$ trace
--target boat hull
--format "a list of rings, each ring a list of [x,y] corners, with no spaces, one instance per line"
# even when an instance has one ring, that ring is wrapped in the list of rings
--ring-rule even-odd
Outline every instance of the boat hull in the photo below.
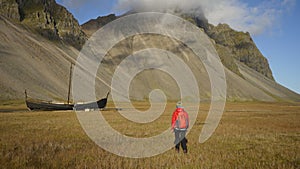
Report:
[[[74,107],[75,110],[79,110],[94,109],[102,109],[106,107],[107,102],[107,98],[106,98],[99,100],[96,102],[87,103],[83,104],[75,104]]]
[[[70,104],[60,104],[44,102],[27,101],[26,102],[27,107],[31,110],[40,110],[47,111],[64,110],[73,110],[74,105]]]

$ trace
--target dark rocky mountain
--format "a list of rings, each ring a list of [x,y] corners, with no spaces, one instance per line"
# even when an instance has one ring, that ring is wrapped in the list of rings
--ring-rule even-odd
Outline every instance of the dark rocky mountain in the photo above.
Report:
[[[226,24],[220,24],[216,26],[210,25],[204,29],[208,36],[213,40],[214,40],[217,51],[225,66],[236,73],[241,74],[237,69],[236,61],[243,63],[251,68],[256,71],[262,74],[268,78],[274,80],[272,73],[267,60],[261,53],[256,46],[248,32],[247,33],[235,31]]]
[[[272,73],[267,60],[261,53],[253,41],[249,33],[239,32],[232,29],[226,24],[220,24],[216,26],[209,24],[207,19],[203,15],[201,18],[189,15],[184,15],[180,14],[180,16],[196,25],[204,30],[207,35],[211,38],[222,61],[225,66],[232,71],[240,75],[241,75],[235,62],[241,62],[272,80],[274,80]],[[90,20],[82,25],[83,31],[89,36],[106,24],[118,18],[113,14],[109,15]],[[131,14],[135,12],[131,12],[127,14]]]
[[[71,13],[67,11],[67,9],[62,6],[58,5],[54,0],[0,0],[0,13],[18,23],[20,23],[24,26],[28,27],[29,29],[37,32],[50,40],[61,40],[79,49],[80,49],[87,39],[78,22]]]
[[[109,14],[111,15],[103,16],[101,18],[101,16],[96,19],[92,19],[82,25],[82,27],[84,31],[89,37],[100,28],[104,26],[106,24],[118,18],[117,17],[115,14]]]
[[[0,0],[0,100],[9,100],[22,99],[24,95],[24,89],[28,90],[30,95],[34,97],[49,100],[66,100],[70,63],[75,63],[79,52],[85,42],[93,33],[106,24],[119,17],[112,14],[94,19],[80,26],[72,14],[53,0]],[[211,39],[224,65],[227,83],[227,98],[231,101],[251,101],[255,100],[264,101],[300,101],[300,96],[294,92],[280,85],[275,82],[267,60],[260,52],[253,41],[249,33],[237,32],[224,23],[214,27],[203,17],[199,18],[189,15],[180,15],[201,28]],[[113,74],[117,63],[125,57],[136,51],[149,47],[164,49],[168,50],[182,57],[182,53],[177,49],[179,48],[192,58],[194,57],[191,51],[183,45],[164,37],[159,37],[152,35],[136,35],[117,44],[109,51],[104,61],[105,74],[99,70],[96,80],[96,96],[104,97],[111,88],[101,82],[104,81],[110,85],[109,75]],[[174,100],[178,99],[177,86],[168,82],[173,81],[165,74],[157,71],[145,71],[137,76],[132,82],[130,96],[137,100],[143,100],[148,97],[149,92],[156,88],[164,88],[168,99]],[[186,63],[202,78],[198,82],[201,87],[200,91],[201,99],[210,99],[210,86],[207,74],[201,62],[195,62],[191,59]]]

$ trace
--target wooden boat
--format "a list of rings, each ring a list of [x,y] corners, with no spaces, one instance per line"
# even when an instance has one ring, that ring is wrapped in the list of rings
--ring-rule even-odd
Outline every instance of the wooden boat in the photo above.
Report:
[[[46,111],[65,110],[75,110],[98,109],[102,109],[106,107],[108,95],[109,95],[109,91],[108,93],[106,97],[107,98],[104,98],[95,102],[85,103],[73,104],[69,104],[57,103],[49,102],[41,100],[32,99],[27,97],[27,93],[25,90],[26,100],[25,100],[27,107],[31,110],[41,110]]]
[[[74,110],[82,110],[91,109],[89,110],[94,109],[102,109],[106,107],[108,95],[109,95],[109,93],[108,91],[106,98],[104,98],[95,102],[86,103],[82,103],[76,104],[74,106]]]
[[[72,69],[72,65],[71,63],[70,74],[69,82],[68,99],[67,104],[63,103],[55,103],[47,101],[40,100],[29,98],[28,98],[26,90],[25,91],[25,100],[27,107],[31,110],[41,110],[46,111],[65,110],[71,110],[75,109],[76,110],[95,109],[102,109],[106,107],[108,95],[109,95],[109,91],[108,93],[106,97],[107,98],[104,98],[95,102],[86,103],[78,104],[70,104],[70,99],[71,83]]]
[[[67,104],[63,103],[54,103],[52,102],[35,99],[30,98],[30,99],[28,98],[26,90],[25,91],[25,101],[28,108],[28,109],[33,110],[42,110],[46,111],[63,110],[73,110],[74,104],[70,104],[70,96],[71,82],[72,70],[72,66],[73,64],[71,62],[70,73],[69,83],[68,94],[68,99]]]
[[[48,102],[44,101],[32,100],[26,99],[26,103],[27,107],[31,110],[40,110],[47,111],[64,110],[73,110],[74,105],[72,104],[64,104]]]

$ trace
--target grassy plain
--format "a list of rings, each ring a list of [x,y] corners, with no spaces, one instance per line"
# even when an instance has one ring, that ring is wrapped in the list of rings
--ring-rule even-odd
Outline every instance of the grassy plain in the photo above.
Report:
[[[24,110],[24,105],[15,106],[10,104],[0,106],[0,109],[6,110],[0,113],[0,168],[133,168],[245,168],[300,168],[300,104],[282,103],[262,103],[255,102],[251,103],[227,103],[222,119],[217,129],[210,139],[201,145],[198,141],[199,135],[209,108],[209,104],[201,104],[200,111],[198,118],[195,124],[187,137],[188,141],[189,154],[177,153],[172,149],[162,154],[153,157],[140,159],[123,158],[106,151],[99,147],[86,135],[79,122],[74,111],[40,112],[32,112]],[[170,124],[170,118],[175,104],[167,104],[166,111],[159,119],[152,123],[145,125],[130,124],[127,120],[123,118],[114,110],[102,111],[105,117],[111,126],[118,130],[123,134],[134,137],[147,137],[155,135],[168,128]],[[147,103],[136,103],[135,106],[139,109],[145,109],[148,107]],[[109,103],[108,107],[114,106]],[[8,111],[14,109],[13,113]]]

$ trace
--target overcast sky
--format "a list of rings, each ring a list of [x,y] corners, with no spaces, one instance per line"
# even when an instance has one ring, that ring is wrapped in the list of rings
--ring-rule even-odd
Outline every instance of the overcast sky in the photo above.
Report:
[[[185,12],[203,13],[211,24],[226,23],[230,25],[233,29],[250,33],[257,46],[263,54],[268,60],[276,81],[290,89],[300,94],[300,43],[300,35],[299,30],[300,24],[299,20],[300,16],[300,8],[299,1],[293,0],[252,0],[250,1],[242,0],[158,0],[57,0],[58,3],[66,7],[78,20],[81,25],[91,19],[95,19],[99,16],[104,16],[113,13],[119,15],[131,9],[140,10],[158,10],[166,8],[174,8],[179,6]]]

